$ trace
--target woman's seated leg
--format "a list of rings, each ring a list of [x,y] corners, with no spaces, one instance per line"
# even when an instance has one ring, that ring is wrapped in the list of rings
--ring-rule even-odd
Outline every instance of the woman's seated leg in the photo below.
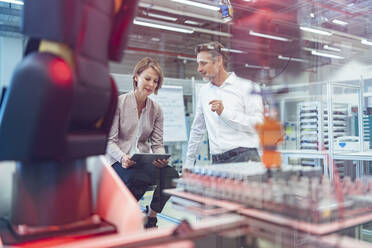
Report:
[[[179,178],[178,172],[172,167],[168,166],[158,169],[158,172],[156,176],[157,182],[157,186],[154,192],[150,207],[153,210],[159,213],[162,211],[167,201],[169,200],[170,196],[167,194],[163,193],[164,188],[165,189],[173,188],[175,187],[173,184],[173,179]]]
[[[137,178],[137,175],[136,170],[128,169],[124,169],[119,162],[114,163],[112,166],[116,172],[136,199],[138,201],[141,199],[151,184],[140,179],[143,179],[141,178]]]
[[[160,213],[163,209],[166,203],[170,197],[168,194],[163,193],[163,189],[174,188],[172,180],[179,177],[178,173],[173,167],[167,166],[160,169],[158,169],[154,175],[156,180],[156,186],[150,206],[150,208],[147,213],[148,216],[147,221],[145,224],[145,228],[149,228],[156,227],[157,219],[157,213]]]

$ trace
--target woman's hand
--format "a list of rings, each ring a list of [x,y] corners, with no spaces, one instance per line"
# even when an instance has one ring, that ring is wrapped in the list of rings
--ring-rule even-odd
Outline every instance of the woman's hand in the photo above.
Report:
[[[124,155],[123,156],[121,160],[121,164],[123,168],[129,168],[135,164],[136,164],[136,162],[131,160],[130,161],[130,156],[126,154]]]
[[[153,165],[158,168],[162,168],[168,165],[169,162],[168,159],[158,159],[153,161]]]

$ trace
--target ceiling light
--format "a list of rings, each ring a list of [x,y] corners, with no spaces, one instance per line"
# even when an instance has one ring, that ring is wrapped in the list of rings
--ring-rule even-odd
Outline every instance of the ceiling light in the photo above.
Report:
[[[179,3],[193,6],[207,9],[216,11],[220,11],[220,8],[216,6],[205,4],[197,2],[186,0],[172,0],[173,2],[177,2]]]
[[[300,28],[301,30],[310,32],[319,34],[323,35],[327,35],[328,36],[332,35],[332,33],[327,31],[316,29],[308,27],[300,26]]]
[[[172,14],[177,15],[185,16],[199,19],[208,21],[210,22],[223,23],[223,21],[221,18],[213,17],[209,15],[203,15],[195,13],[193,13],[189,11],[183,11],[182,8],[177,9],[160,6],[156,5],[153,2],[152,4],[144,3],[141,1],[139,1],[138,5],[139,7],[148,9],[160,11]]]
[[[361,43],[365,45],[369,45],[372,46],[372,41],[370,41],[366,39],[362,39],[361,42]]]
[[[353,49],[352,45],[350,43],[350,45],[342,43],[337,43],[337,46],[348,49]]]
[[[339,25],[344,26],[350,23],[336,19],[333,19],[332,22],[335,24]]]
[[[214,30],[201,28],[197,27],[191,27],[186,25],[178,24],[171,23],[147,18],[140,17],[136,17],[134,22],[133,23],[140,25],[147,26],[151,26],[151,27],[164,29],[174,31],[186,33],[196,33],[194,32],[202,33],[213,34],[212,35],[228,37],[232,37],[231,33],[222,32]]]
[[[333,47],[326,45],[324,45],[323,48],[327,50],[338,52],[342,51],[341,50],[340,48]]]
[[[302,47],[302,50],[311,52],[311,51],[315,50],[314,49],[306,47]]]
[[[0,2],[10,3],[13,4],[24,5],[24,2],[19,0],[0,0]]]
[[[210,34],[215,35],[227,37],[231,37],[233,36],[229,33],[223,32],[207,29],[205,29],[197,27],[193,27],[194,32],[198,32]],[[186,25],[185,27],[187,27]]]
[[[313,18],[315,17],[315,14],[314,13],[310,13],[310,17]]]
[[[184,23],[192,25],[200,25],[200,23],[195,21],[187,20],[185,21],[184,22]]]
[[[313,42],[325,44],[328,44],[331,43],[327,40],[319,38],[315,38],[309,35],[307,37],[306,35],[301,38],[304,40],[305,40]]]
[[[245,64],[246,69],[247,68],[260,69],[264,69],[269,70],[270,68],[271,67],[261,66],[253,65]]]
[[[197,59],[193,57],[189,57],[183,56],[178,55],[177,58],[182,60],[197,61]]]
[[[289,60],[297,62],[309,63],[309,61],[304,59],[297,58],[291,57],[287,57],[280,55],[278,55],[278,59],[285,60]]]
[[[234,53],[243,53],[243,51],[234,49],[222,48],[220,49],[223,51]]]
[[[170,21],[176,21],[177,19],[178,18],[168,16],[162,15],[151,13],[148,12],[147,14],[146,12],[147,16],[156,18]]]
[[[140,7],[147,8],[149,9],[153,7],[153,4],[145,3],[141,2],[137,5]]]
[[[160,38],[154,37],[152,37],[151,40],[157,42],[161,41],[160,40]]]
[[[344,57],[332,54],[320,52],[314,50],[310,52],[312,53],[311,54],[313,55],[325,57],[337,59],[344,59]]]
[[[144,21],[139,21],[141,20],[134,19],[133,22],[133,24],[149,27],[161,29],[178,32],[185,33],[193,33],[194,31],[190,29],[181,28],[177,27],[169,26],[166,25],[153,23]]]
[[[266,34],[255,32],[251,30],[249,32],[250,35],[255,36],[261,37],[264,38],[277,40],[282,41],[290,42],[291,40],[287,38],[276,36]]]

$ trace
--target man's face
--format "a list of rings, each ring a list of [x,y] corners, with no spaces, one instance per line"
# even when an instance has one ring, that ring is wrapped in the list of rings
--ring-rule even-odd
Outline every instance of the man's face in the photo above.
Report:
[[[218,65],[218,61],[214,61],[209,52],[205,51],[202,51],[197,54],[198,71],[202,76],[204,81],[211,81],[213,84],[217,79],[219,69]]]

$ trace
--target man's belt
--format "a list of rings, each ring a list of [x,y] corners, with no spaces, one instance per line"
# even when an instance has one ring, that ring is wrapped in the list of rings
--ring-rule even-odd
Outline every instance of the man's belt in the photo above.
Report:
[[[216,154],[212,155],[212,158],[214,161],[225,160],[238,155],[239,154],[248,151],[257,151],[257,148],[256,148],[238,147],[219,154]]]

